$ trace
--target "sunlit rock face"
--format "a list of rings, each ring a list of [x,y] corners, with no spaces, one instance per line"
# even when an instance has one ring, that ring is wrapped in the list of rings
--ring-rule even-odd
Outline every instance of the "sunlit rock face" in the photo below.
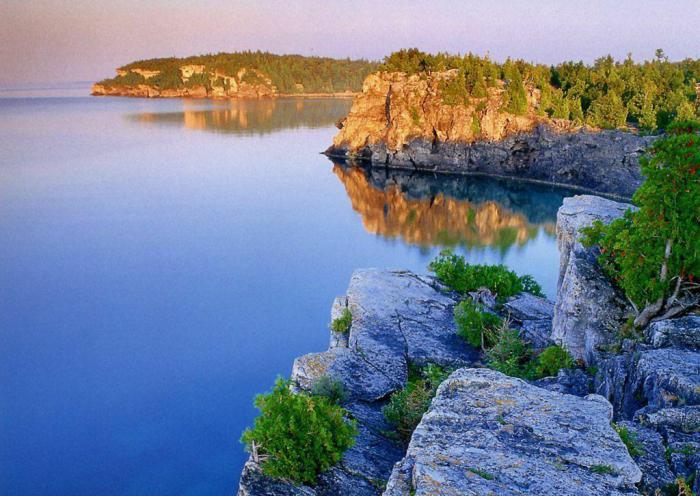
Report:
[[[416,138],[425,138],[429,140],[471,142],[479,140],[499,140],[511,134],[530,131],[539,123],[546,122],[564,129],[573,129],[574,125],[567,121],[550,119],[536,114],[535,110],[540,100],[540,91],[531,87],[528,91],[528,112],[521,116],[508,113],[502,109],[504,88],[502,83],[488,90],[488,96],[483,98],[471,98],[468,103],[461,105],[448,105],[444,103],[441,88],[442,83],[458,76],[458,70],[440,71],[429,75],[379,72],[369,75],[364,81],[362,93],[356,97],[351,111],[334,140],[334,147],[348,147],[352,152],[358,150],[366,145],[381,142],[385,143],[389,151],[397,151]]]
[[[478,188],[485,180],[481,178],[475,179],[474,190],[481,189],[477,194],[464,181],[453,178],[437,179],[428,175],[419,175],[396,172],[369,171],[358,167],[346,167],[336,164],[333,170],[344,186],[354,210],[360,214],[365,230],[389,238],[400,238],[405,242],[423,247],[442,246],[491,247],[506,249],[515,245],[520,246],[535,238],[541,231],[553,237],[555,228],[556,202],[561,200],[559,195],[552,194],[552,208],[548,208],[546,195],[539,204],[523,201],[524,206],[518,205],[516,192],[507,190],[501,183],[500,188]],[[528,203],[533,213],[532,217],[528,211]]]

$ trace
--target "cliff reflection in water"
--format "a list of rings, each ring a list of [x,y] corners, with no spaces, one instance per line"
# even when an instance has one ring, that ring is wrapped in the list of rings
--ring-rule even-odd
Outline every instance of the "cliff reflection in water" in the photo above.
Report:
[[[182,99],[174,103],[181,102],[182,110],[162,112],[146,112],[128,115],[129,119],[142,123],[169,126],[182,126],[188,129],[201,130],[212,132],[243,135],[250,134],[266,134],[285,129],[294,129],[302,127],[317,128],[333,125],[348,113],[351,103],[351,99],[333,98],[279,98],[267,99],[195,100]]]
[[[441,176],[384,169],[371,169],[335,164],[333,170],[344,185],[354,210],[360,214],[365,230],[392,239],[399,238],[407,243],[426,248],[433,246],[463,246],[467,248],[479,248],[492,247],[504,252],[514,245],[523,246],[542,232],[549,237],[555,237],[556,213],[564,197],[574,194],[568,190],[535,184],[480,177]]]

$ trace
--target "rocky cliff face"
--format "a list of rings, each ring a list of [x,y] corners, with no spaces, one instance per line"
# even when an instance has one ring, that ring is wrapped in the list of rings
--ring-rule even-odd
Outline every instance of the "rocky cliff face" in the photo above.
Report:
[[[242,69],[234,76],[229,76],[214,72],[204,75],[204,66],[198,65],[184,65],[179,68],[179,83],[177,87],[162,88],[156,83],[148,82],[153,78],[159,75],[161,71],[149,71],[137,68],[118,71],[118,75],[124,77],[132,73],[144,77],[144,82],[135,84],[116,83],[94,84],[91,93],[96,96],[122,96],[156,98],[188,97],[193,98],[230,98],[234,97],[253,98],[276,96],[279,92],[270,79],[260,71],[252,69]],[[193,76],[199,76],[199,82],[195,84],[191,82]]]
[[[589,395],[585,383],[580,397],[569,394],[573,375],[565,373],[543,388],[489,370],[469,368],[480,365],[478,353],[456,336],[453,310],[460,297],[445,290],[435,279],[403,271],[359,270],[353,274],[346,296],[335,298],[332,317],[348,307],[354,316],[349,334],[331,333],[329,350],[305,355],[295,361],[291,377],[297,388],[308,391],[323,374],[343,382],[350,396],[343,405],[357,421],[360,432],[355,446],[346,452],[338,465],[320,476],[316,487],[298,486],[265,477],[253,458],[246,464],[241,479],[238,496],[289,495],[436,495],[493,494],[534,495],[554,493],[565,495],[612,494],[638,494],[634,485],[642,475],[610,425],[612,407],[602,396]],[[409,364],[423,365],[433,363],[458,368],[440,388],[432,406],[411,439],[408,449],[387,436],[388,427],[381,412],[389,394],[406,385]],[[507,301],[503,310],[537,347],[549,345],[553,303],[524,293]],[[486,295],[474,295],[489,305]]]
[[[634,456],[643,471],[642,488],[650,494],[682,477],[694,481],[694,492],[700,490],[700,324],[700,316],[690,315],[680,318],[653,322],[642,335],[625,337],[620,330],[630,310],[623,297],[604,275],[596,262],[596,248],[585,248],[580,244],[578,230],[597,220],[609,222],[623,214],[630,205],[585,195],[566,199],[558,214],[557,232],[561,256],[560,282],[553,320],[552,338],[596,371],[594,386],[596,392],[606,397],[613,405],[615,418],[637,438],[642,452]]]
[[[538,113],[540,93],[531,87],[527,94],[528,106],[526,115],[514,115],[503,110],[504,90],[502,86],[489,88],[487,97],[469,99],[467,103],[445,104],[444,81],[456,76],[455,70],[427,75],[408,75],[401,73],[374,73],[366,78],[362,93],[356,97],[349,115],[339,123],[340,131],[326,153],[332,156],[358,159],[391,167],[417,169],[449,173],[477,173],[517,177],[578,187],[595,191],[629,197],[642,181],[637,157],[653,138],[617,131],[601,131],[576,126],[569,121],[549,118]]]

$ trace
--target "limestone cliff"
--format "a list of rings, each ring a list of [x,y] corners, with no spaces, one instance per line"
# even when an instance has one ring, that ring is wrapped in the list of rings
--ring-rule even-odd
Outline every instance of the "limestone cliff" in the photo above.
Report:
[[[95,96],[120,96],[154,98],[258,98],[288,96],[279,90],[270,77],[262,71],[251,68],[241,68],[233,76],[218,70],[207,71],[204,65],[186,64],[179,67],[176,76],[171,75],[165,83],[158,80],[161,71],[131,67],[127,69],[117,69],[117,78],[96,83],[92,87],[91,94]],[[296,84],[294,96],[337,97],[350,97],[355,94],[349,91],[341,92],[317,93],[305,92],[302,84]]]
[[[572,186],[626,197],[630,196],[642,181],[637,158],[652,139],[621,131],[604,131],[575,125],[572,121],[549,118],[540,108],[540,93],[538,89],[526,86],[527,108],[522,116],[507,112],[505,82],[501,81],[487,91],[487,96],[456,101],[448,92],[449,81],[458,75],[456,70],[449,71],[409,75],[396,72],[375,72],[365,79],[361,94],[356,96],[350,114],[338,124],[340,131],[326,153],[331,156],[358,159],[391,167],[417,169],[451,173],[477,173],[517,177]]]
[[[235,76],[228,76],[216,71],[205,73],[204,66],[187,64],[179,67],[179,71],[177,85],[173,87],[173,81],[166,87],[152,80],[160,75],[160,71],[135,68],[117,70],[118,78],[94,84],[92,88],[92,95],[99,96],[124,96],[153,98],[157,97],[166,98],[170,97],[213,98],[247,97],[254,98],[276,96],[278,91],[269,77],[260,71],[253,69],[240,69]],[[123,78],[123,82],[119,82],[119,78]],[[135,76],[141,76],[142,80]]]

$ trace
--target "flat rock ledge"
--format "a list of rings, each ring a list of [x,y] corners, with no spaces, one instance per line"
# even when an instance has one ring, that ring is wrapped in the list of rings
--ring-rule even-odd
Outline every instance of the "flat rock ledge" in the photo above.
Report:
[[[527,494],[588,495],[595,494],[618,495],[638,494],[635,484],[641,480],[642,474],[611,425],[612,407],[602,396],[590,395],[583,398],[546,390],[492,370],[463,368],[456,371],[440,386],[436,397],[413,435],[405,458],[395,466],[385,492],[385,496],[472,495],[523,495]]]

